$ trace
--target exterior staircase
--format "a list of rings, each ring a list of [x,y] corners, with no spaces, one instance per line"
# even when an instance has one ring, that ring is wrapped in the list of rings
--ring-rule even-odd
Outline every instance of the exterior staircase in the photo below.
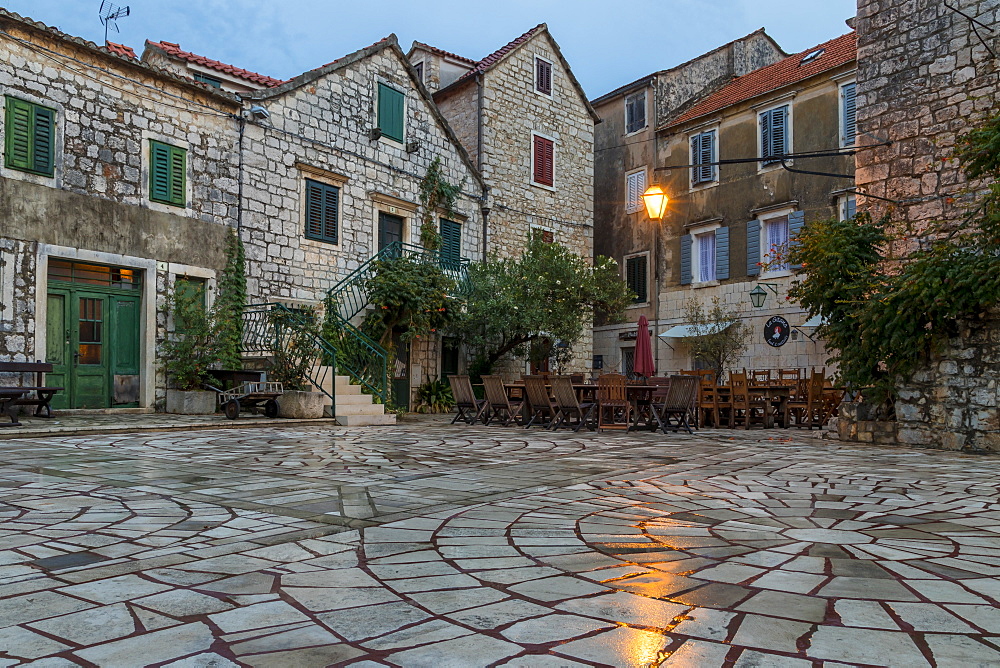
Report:
[[[326,414],[335,418],[340,426],[358,426],[391,425],[396,423],[396,415],[392,413],[386,413],[384,404],[374,403],[374,398],[369,394],[364,393],[360,385],[352,383],[350,377],[345,375],[331,376],[334,382],[332,390],[336,398],[336,407],[330,405],[326,407]]]

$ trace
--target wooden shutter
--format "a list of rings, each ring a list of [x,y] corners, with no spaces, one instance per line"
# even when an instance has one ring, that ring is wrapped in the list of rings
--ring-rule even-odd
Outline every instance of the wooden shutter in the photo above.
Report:
[[[645,170],[627,175],[627,213],[639,211],[643,208],[642,196],[645,190]]]
[[[339,188],[310,180],[306,180],[305,225],[305,234],[306,238],[334,243],[338,243],[338,224]]]
[[[378,87],[378,126],[384,136],[399,142],[403,142],[404,132],[403,124],[404,110],[404,96],[402,92],[380,83]]]
[[[683,285],[688,285],[692,283],[692,252],[693,238],[691,234],[681,236],[680,241],[681,246],[680,251],[680,264],[681,278],[680,283]]]
[[[552,95],[552,64],[539,58],[536,58],[536,90],[541,93],[548,95]]]
[[[710,182],[714,180],[715,176],[715,166],[711,164],[714,160],[714,148],[715,132],[702,133],[700,160],[700,176],[702,182]]]
[[[770,156],[782,156],[788,152],[787,143],[787,107],[783,107],[771,111],[771,143]]]
[[[691,157],[691,164],[694,165],[691,169],[691,179],[692,185],[697,185],[701,183],[701,169],[698,165],[702,164],[700,158],[702,154],[701,144],[703,135],[699,134],[690,137]]]
[[[626,283],[628,288],[635,294],[634,303],[643,303],[648,301],[647,270],[647,260],[646,256],[639,256],[626,259]]]
[[[804,211],[796,211],[788,214],[788,247],[789,251],[793,248],[799,245],[798,237],[804,226]],[[791,266],[792,269],[801,269],[801,265],[796,264]]]
[[[856,83],[852,83],[842,86],[842,107],[843,111],[842,126],[842,137],[843,145],[847,146],[855,144],[856,138]]]
[[[761,145],[760,150],[760,155],[765,165],[770,164],[771,146],[771,111],[766,111],[759,115]]]
[[[554,143],[550,140],[536,135],[533,142],[534,148],[534,160],[533,181],[543,185],[552,186],[554,182]]]
[[[55,119],[55,110],[35,105],[33,109],[34,115],[34,133],[32,145],[33,160],[32,171],[51,176],[54,172]]]
[[[755,219],[747,222],[747,276],[755,276],[760,274],[760,239],[761,225],[759,220]]]
[[[169,203],[171,191],[170,186],[170,146],[156,141],[150,141],[150,199],[160,202]]]
[[[170,147],[170,172],[169,176],[170,186],[170,192],[169,199],[171,204],[179,206],[185,206],[186,202],[186,194],[185,190],[186,180],[186,150],[176,147]]]
[[[32,104],[16,98],[6,97],[6,130],[5,165],[10,168],[22,170],[31,170],[33,145],[32,141],[33,117]]]
[[[454,221],[447,220],[442,218],[440,221],[440,233],[442,238],[442,242],[440,254],[442,266],[449,269],[457,269],[461,260],[461,224]]]
[[[729,264],[729,228],[723,227],[716,230],[715,234],[716,248],[716,280],[725,280],[729,278],[730,269]]]

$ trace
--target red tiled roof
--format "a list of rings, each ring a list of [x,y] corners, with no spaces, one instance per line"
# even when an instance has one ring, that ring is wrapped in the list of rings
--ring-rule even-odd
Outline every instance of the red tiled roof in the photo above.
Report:
[[[730,106],[765,94],[829,70],[839,67],[857,59],[856,34],[852,32],[786,58],[778,62],[734,79],[719,90],[701,101],[679,116],[667,123],[665,127],[672,127],[715,112]],[[822,49],[824,53],[804,64],[800,64],[804,57]]]
[[[423,43],[418,41],[414,41],[411,48],[422,48],[442,56],[459,60],[472,65],[477,65],[477,60],[467,58],[454,53],[443,50],[428,44]]]
[[[281,80],[230,65],[182,50],[178,44],[163,41],[157,42],[147,40],[147,44],[160,49],[171,56],[224,73],[251,82],[267,87],[273,87],[285,83]]]
[[[538,25],[494,52],[477,62],[471,70],[458,79],[459,82],[471,76],[485,72],[502,59],[508,54],[522,44],[526,42],[540,30],[546,27],[544,23]]]
[[[105,48],[108,51],[116,55],[133,59],[137,59],[136,55],[131,47],[124,45],[108,41]]]

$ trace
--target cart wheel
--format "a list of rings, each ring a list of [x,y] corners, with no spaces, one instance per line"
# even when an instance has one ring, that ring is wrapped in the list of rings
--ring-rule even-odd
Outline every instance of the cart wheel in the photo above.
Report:
[[[234,421],[239,415],[240,411],[240,404],[238,400],[232,399],[225,403],[224,409],[226,417]]]
[[[265,402],[264,407],[264,413],[265,417],[270,418],[275,418],[278,416],[279,408],[278,403],[274,399],[270,399]]]

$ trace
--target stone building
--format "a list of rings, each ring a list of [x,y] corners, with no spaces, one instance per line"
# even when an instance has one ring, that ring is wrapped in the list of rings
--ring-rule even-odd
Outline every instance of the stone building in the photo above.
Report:
[[[599,119],[545,24],[541,24],[477,62],[415,41],[408,54],[438,106],[481,173],[488,192],[485,205],[489,212],[482,246],[485,251],[507,257],[520,256],[532,229],[590,259],[593,253],[594,128]],[[574,359],[567,367],[575,371],[591,370],[591,341],[589,335],[574,348]]]
[[[751,346],[735,366],[751,368],[824,367],[828,354],[805,313],[785,300],[794,272],[781,257],[800,227],[812,220],[853,213],[853,178],[855,37],[851,33],[788,57],[762,29],[677,68],[646,77],[595,100],[595,105],[608,121],[599,127],[597,150],[599,156],[596,234],[599,241],[595,251],[617,258],[637,298],[625,325],[600,325],[595,328],[595,353],[604,367],[630,373],[634,353],[635,319],[644,314],[650,320],[658,372],[664,373],[701,366],[690,351],[686,304],[692,298],[708,309],[716,298],[752,329]],[[641,193],[653,183],[662,186],[671,198],[667,214],[659,225],[646,218]],[[814,151],[845,153],[841,156],[781,161],[761,158]],[[768,293],[762,308],[753,308],[748,294],[758,285]],[[803,174],[795,169],[826,174]]]
[[[120,44],[103,48],[3,11],[0,76],[7,112],[1,131],[7,144],[0,176],[4,220],[0,236],[0,359],[47,359],[57,364],[50,381],[70,388],[58,398],[65,407],[155,406],[166,385],[156,363],[156,347],[165,332],[164,295],[179,276],[203,284],[211,301],[227,228],[234,228],[246,244],[250,301],[316,306],[331,288],[393,240],[413,244],[420,236],[419,186],[431,162],[439,158],[445,179],[466,185],[448,221],[435,212],[431,224],[447,226],[449,252],[458,257],[480,258],[482,180],[392,37],[285,82],[195,56],[165,43],[148,43],[142,60]],[[442,365],[442,346],[425,341],[397,365],[403,395]],[[219,85],[195,76],[207,70],[223,82]]]
[[[1000,83],[997,56],[1000,51],[1000,0],[958,0],[947,4],[933,0],[859,0],[857,22],[858,44],[858,130],[862,137],[856,157],[858,190],[893,202],[859,196],[858,206],[877,217],[887,214],[913,235],[896,249],[901,254],[918,247],[932,220],[958,224],[979,184],[968,184],[958,164],[950,159],[956,138],[988,113],[996,113]],[[1000,450],[1000,423],[997,418],[998,382],[997,319],[963,323],[944,351],[907,386],[901,388],[896,408],[899,441],[907,444],[970,450]]]
[[[0,360],[50,360],[56,369],[47,381],[66,387],[53,404],[73,408],[153,407],[164,385],[154,352],[164,328],[163,296],[178,275],[206,280],[210,293],[223,262],[225,230],[238,216],[237,118],[241,109],[236,97],[141,63],[124,47],[103,48],[0,9],[0,85],[6,111],[0,128],[5,148],[0,177]],[[158,159],[164,149],[174,157],[168,169]]]

